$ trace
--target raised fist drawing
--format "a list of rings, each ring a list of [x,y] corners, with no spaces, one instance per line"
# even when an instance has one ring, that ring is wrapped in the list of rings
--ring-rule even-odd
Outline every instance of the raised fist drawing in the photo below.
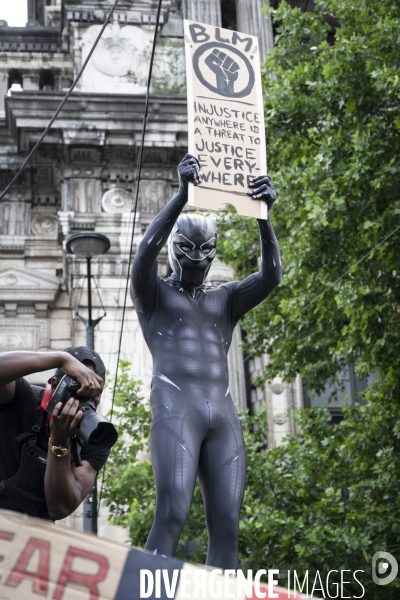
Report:
[[[206,57],[205,62],[208,67],[215,73],[216,77],[218,91],[225,96],[230,96],[234,94],[234,83],[237,79],[239,74],[239,66],[235,61],[222,51],[214,49],[211,54]]]

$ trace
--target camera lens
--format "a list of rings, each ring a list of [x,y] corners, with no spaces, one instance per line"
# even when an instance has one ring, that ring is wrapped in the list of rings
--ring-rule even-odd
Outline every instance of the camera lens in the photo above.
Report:
[[[113,424],[101,415],[98,415],[94,409],[95,405],[89,401],[84,401],[79,408],[83,411],[83,416],[79,428],[79,436],[82,440],[84,444],[96,445],[99,449],[110,449],[115,443],[118,437],[117,432]]]
[[[89,441],[90,443],[94,443],[102,441],[109,436],[109,427],[110,423],[99,423],[96,428],[92,433],[90,436]],[[113,426],[112,427],[114,430]]]

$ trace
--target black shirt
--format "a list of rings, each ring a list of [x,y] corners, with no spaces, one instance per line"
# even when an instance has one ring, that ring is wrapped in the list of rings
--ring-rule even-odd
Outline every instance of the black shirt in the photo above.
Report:
[[[14,398],[8,404],[0,404],[0,481],[9,479],[17,473],[20,465],[22,447],[25,442],[16,440],[17,435],[30,432],[32,426],[36,424],[40,401],[40,396],[37,390],[21,377],[16,382]],[[104,449],[96,451],[91,448],[83,447],[81,453],[81,459],[89,462],[94,469],[98,472],[105,463],[109,455],[109,450]],[[44,418],[41,419],[42,427],[37,442],[39,447],[47,453],[48,447],[48,439],[44,430]]]

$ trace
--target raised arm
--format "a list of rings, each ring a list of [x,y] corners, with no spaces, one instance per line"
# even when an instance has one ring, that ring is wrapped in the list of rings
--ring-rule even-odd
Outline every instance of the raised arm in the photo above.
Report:
[[[195,185],[201,182],[200,165],[197,158],[187,153],[178,166],[179,186],[178,192],[160,212],[148,227],[139,246],[132,265],[130,292],[136,311],[141,312],[146,312],[150,304],[156,288],[157,278],[157,258],[182,210],[188,199],[188,183],[192,181]]]
[[[272,226],[270,220],[270,215],[267,220],[258,220],[260,235],[261,259],[261,270],[249,276],[240,282],[234,287],[233,294],[233,316],[235,323],[249,311],[263,301],[280,282],[282,277],[282,273],[281,260],[278,243]],[[273,187],[269,176],[261,176],[254,179],[251,185],[252,189],[249,193],[253,199],[261,199],[267,202],[269,211],[276,199],[276,193]]]
[[[5,404],[9,402],[13,399],[15,390],[15,380],[33,373],[59,368],[64,372],[74,377],[80,382],[82,387],[78,391],[78,393],[85,396],[93,397],[99,393],[103,387],[103,382],[99,376],[69,354],[65,352],[35,352],[15,351],[0,354],[0,404]]]

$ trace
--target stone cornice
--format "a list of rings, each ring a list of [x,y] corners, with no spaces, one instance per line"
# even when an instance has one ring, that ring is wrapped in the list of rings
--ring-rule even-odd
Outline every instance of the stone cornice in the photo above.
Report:
[[[70,72],[72,77],[73,65],[73,59],[71,54],[57,52],[39,51],[17,51],[5,50],[1,52],[0,63],[0,71],[6,70],[8,72],[10,68],[31,72],[38,69],[49,69],[66,71]]]
[[[66,0],[64,8],[65,20],[69,22],[92,23],[103,23],[113,3],[111,0],[102,1],[102,6],[100,9],[98,0]],[[114,13],[114,18],[117,18],[119,22],[124,24],[145,25],[151,25],[155,23],[158,4],[157,0],[128,1],[121,0],[118,5]],[[162,6],[160,17],[160,21],[161,25],[167,21],[169,9],[171,4],[170,0],[164,0]]]
[[[144,96],[101,94],[92,95],[78,92],[71,97],[43,143],[53,143],[62,141],[66,144],[96,146],[118,145],[135,146],[140,143],[145,100]],[[6,99],[7,126],[20,142],[19,151],[26,151],[30,143],[35,142],[48,123],[63,97],[63,93],[37,91],[14,93]],[[187,123],[186,97],[182,95],[152,95],[149,112],[146,137],[146,146],[169,147],[184,147],[186,143]]]
[[[81,92],[74,92],[62,112],[61,117],[76,119],[79,115],[81,119],[92,114],[97,118],[102,115],[104,120],[117,119],[140,119],[144,113],[145,95],[113,94],[99,93],[93,94]],[[6,101],[8,114],[19,110],[29,114],[37,114],[38,109],[43,113],[53,114],[64,96],[64,92],[42,91],[27,91],[25,92],[12,92]],[[187,119],[186,95],[178,94],[151,94],[149,114],[149,120],[155,118],[170,120],[170,118],[183,116]]]
[[[34,27],[0,27],[0,51],[3,52],[60,52],[62,44],[60,31],[54,27],[46,27],[38,25]]]

